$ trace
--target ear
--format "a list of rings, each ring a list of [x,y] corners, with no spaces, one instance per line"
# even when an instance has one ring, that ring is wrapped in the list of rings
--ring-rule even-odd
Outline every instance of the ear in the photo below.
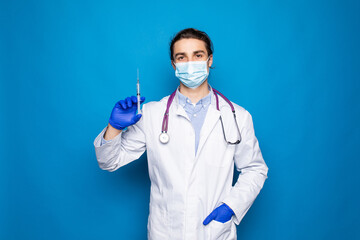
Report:
[[[176,67],[173,60],[171,60],[171,64],[174,70],[176,70]]]
[[[212,53],[209,57],[209,62],[208,60],[209,69],[212,65],[213,61],[213,57]]]

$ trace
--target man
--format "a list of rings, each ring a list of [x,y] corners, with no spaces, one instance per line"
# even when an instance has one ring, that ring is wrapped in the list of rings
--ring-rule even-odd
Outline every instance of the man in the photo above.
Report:
[[[243,108],[227,100],[208,84],[208,74],[213,61],[213,50],[211,41],[206,33],[191,28],[180,31],[171,41],[170,50],[171,59],[175,74],[180,80],[180,85],[174,93],[157,102],[151,102],[143,105],[142,114],[136,114],[137,98],[133,96],[117,102],[110,116],[109,123],[96,138],[94,142],[97,159],[101,169],[113,171],[139,158],[146,149],[151,184],[150,207],[148,226],[148,239],[236,239],[236,228],[235,224],[239,224],[259,193],[267,177],[268,168],[263,159],[254,131],[251,115]],[[240,174],[235,185],[232,185],[234,162]]]

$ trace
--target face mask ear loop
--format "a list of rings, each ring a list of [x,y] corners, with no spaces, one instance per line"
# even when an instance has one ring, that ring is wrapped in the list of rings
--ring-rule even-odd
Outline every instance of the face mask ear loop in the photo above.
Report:
[[[210,55],[206,61],[208,64],[209,59],[210,59]],[[210,70],[211,66],[208,66],[208,67]],[[209,69],[208,71],[209,73]]]

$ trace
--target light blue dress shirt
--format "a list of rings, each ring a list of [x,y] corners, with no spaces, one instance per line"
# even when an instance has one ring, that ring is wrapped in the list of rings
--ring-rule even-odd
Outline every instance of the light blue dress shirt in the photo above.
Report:
[[[198,147],[200,135],[200,132],[205,119],[206,114],[209,106],[211,102],[211,89],[208,95],[201,99],[195,104],[197,105],[193,105],[190,99],[184,95],[180,93],[179,89],[178,87],[175,98],[176,96],[178,99],[178,103],[183,107],[187,114],[194,129],[195,135],[195,154],[196,154]],[[106,140],[102,137],[101,141],[101,145],[102,145],[112,140]]]

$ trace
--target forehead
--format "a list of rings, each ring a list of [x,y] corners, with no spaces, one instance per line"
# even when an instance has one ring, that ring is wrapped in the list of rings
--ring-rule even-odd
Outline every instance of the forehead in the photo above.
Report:
[[[202,51],[206,52],[206,49],[205,42],[201,40],[195,39],[189,38],[191,39],[182,39],[176,42],[175,43],[173,47],[174,53],[175,54],[179,52],[191,52],[199,50],[204,50]]]

